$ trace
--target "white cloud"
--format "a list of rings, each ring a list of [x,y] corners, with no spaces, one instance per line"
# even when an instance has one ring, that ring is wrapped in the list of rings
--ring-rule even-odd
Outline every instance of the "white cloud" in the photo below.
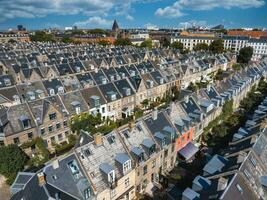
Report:
[[[158,29],[160,28],[156,25],[151,23],[148,23],[143,26],[147,29]]]
[[[186,28],[194,26],[207,26],[207,22],[203,20],[199,21],[195,20],[191,20],[189,21],[181,22],[180,21],[179,26],[183,28],[186,27]]]
[[[134,20],[134,17],[128,14],[126,17],[127,20],[132,21]]]
[[[185,11],[188,10],[210,10],[216,8],[222,8],[229,9],[234,8],[234,7],[243,9],[250,8],[255,8],[263,6],[265,4],[264,0],[178,0],[173,4],[164,8],[160,8],[156,10],[155,14],[160,17],[175,18],[180,17],[186,15]]]
[[[66,15],[79,14],[90,16],[96,16],[117,15],[122,15],[127,16],[131,9],[131,5],[134,3],[148,3],[154,0],[11,0],[0,0],[0,20],[5,21],[3,20],[18,18],[28,18],[43,17],[52,14]]]
[[[93,17],[88,18],[86,21],[84,21],[77,22],[73,25],[75,25],[82,28],[88,28],[92,27],[103,28],[111,27],[112,25],[112,21],[110,20],[105,19],[97,16]]]

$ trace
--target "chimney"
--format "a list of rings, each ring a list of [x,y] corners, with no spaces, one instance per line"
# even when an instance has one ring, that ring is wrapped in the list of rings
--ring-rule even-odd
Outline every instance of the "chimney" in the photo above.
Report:
[[[218,181],[217,191],[221,191],[225,189],[227,187],[228,179],[221,177],[220,177]]]
[[[96,133],[94,136],[94,140],[96,145],[98,146],[102,145],[102,137],[100,133]]]
[[[130,121],[129,123],[129,127],[130,131],[133,129],[135,124],[134,121]]]
[[[237,163],[242,163],[245,159],[247,155],[245,152],[240,152],[237,159]]]
[[[157,120],[158,115],[158,111],[156,107],[152,112],[152,116],[153,120]]]
[[[59,168],[59,161],[60,160],[56,159],[52,162],[52,166],[54,170],[55,169]]]
[[[41,172],[37,174],[39,185],[40,186],[42,186],[46,183],[45,178],[45,174],[42,172]]]
[[[253,135],[251,138],[251,140],[250,144],[254,144],[255,143],[257,139],[257,135]]]

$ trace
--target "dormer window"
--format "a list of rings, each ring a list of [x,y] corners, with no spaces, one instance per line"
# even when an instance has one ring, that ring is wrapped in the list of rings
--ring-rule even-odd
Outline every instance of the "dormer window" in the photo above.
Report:
[[[108,182],[112,183],[115,182],[115,172],[113,169],[112,171],[108,173]]]
[[[114,75],[110,75],[110,80],[113,81],[114,81]]]
[[[106,78],[104,77],[102,77],[102,84],[106,84],[107,82]]]
[[[121,77],[124,78],[125,78],[125,73],[121,73]]]
[[[117,74],[116,77],[117,80],[120,80],[121,79],[120,75]]]
[[[28,98],[33,101],[34,99],[35,101],[35,93],[30,91],[30,92],[27,93]]]
[[[52,89],[49,89],[49,92],[50,96],[56,95],[55,94],[55,93],[54,89],[50,88]]]
[[[10,79],[6,78],[4,78],[4,82],[6,86],[10,86],[11,84],[11,83]]]
[[[53,114],[49,114],[49,119],[51,120],[55,120],[57,118],[56,113],[51,113]]]
[[[123,165],[123,173],[126,174],[130,169],[131,171],[131,160],[126,161]]]
[[[96,107],[100,106],[100,98],[98,96],[94,95],[92,96],[91,97],[91,98],[93,101],[94,106]]]
[[[92,189],[88,188],[84,190],[84,197],[85,199],[89,199],[91,196],[91,190]]]
[[[160,84],[164,84],[164,79],[163,78],[159,78],[160,82]]]
[[[147,81],[149,88],[152,88],[153,86],[153,81],[151,80],[149,80]]]
[[[124,87],[123,89],[125,93],[126,96],[130,96],[131,94],[131,89],[128,87]]]
[[[63,94],[64,93],[64,89],[61,85],[59,88],[58,86],[58,92],[59,94]]]
[[[18,95],[14,95],[13,98],[16,103],[20,103],[20,99]]]
[[[74,101],[70,104],[74,107],[76,114],[80,114],[81,113],[81,109],[80,102],[76,101]]]
[[[130,71],[131,76],[135,76],[135,71],[133,70]]]
[[[77,73],[79,73],[81,71],[79,66],[74,67],[76,68]]]
[[[29,117],[25,116],[21,116],[20,119],[21,122],[24,129],[32,128],[31,127],[30,121]]]
[[[70,162],[69,161],[68,166],[69,168],[74,178],[74,179],[78,180],[80,177],[80,171],[78,166],[75,160],[74,160]]]
[[[108,95],[111,100],[111,101],[115,101],[117,98],[117,94],[115,92],[111,91],[107,93],[109,94]]]

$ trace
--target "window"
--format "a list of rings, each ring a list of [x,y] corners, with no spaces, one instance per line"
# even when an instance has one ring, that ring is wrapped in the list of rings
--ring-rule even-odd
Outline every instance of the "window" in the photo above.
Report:
[[[23,121],[22,119],[22,124],[24,129],[26,129],[30,128],[30,120],[28,119],[24,119]]]
[[[28,134],[28,139],[31,140],[33,139],[33,133],[31,132],[29,133]]]
[[[126,161],[123,165],[123,170],[124,174],[128,172],[131,168],[131,160]]]
[[[53,130],[53,126],[51,124],[48,128],[49,132],[52,132]]]
[[[245,169],[244,172],[245,175],[248,180],[250,180],[251,176],[251,174],[247,171],[249,170]]]
[[[167,157],[168,155],[168,149],[164,151],[164,157]]]
[[[130,181],[129,177],[125,179],[125,188],[126,188],[130,185]]]
[[[256,167],[257,163],[255,159],[252,157],[251,156],[250,160],[253,166]]]
[[[44,135],[45,133],[45,128],[41,128],[40,131],[41,135]]]
[[[146,164],[143,168],[143,175],[147,174],[147,166]]]
[[[89,199],[91,195],[91,190],[92,189],[88,188],[84,190],[84,195],[85,199]]]
[[[75,109],[76,114],[80,114],[81,112],[81,107],[80,106],[76,106]]]
[[[17,137],[13,139],[14,143],[15,144],[19,144],[20,142],[19,138]]]
[[[56,124],[56,129],[60,129],[61,125],[59,122]]]
[[[108,177],[108,181],[112,183],[115,182],[115,171],[114,170],[110,172],[109,171]]]
[[[116,190],[114,189],[112,190],[111,191],[111,197],[115,197],[116,195]]]
[[[56,118],[56,113],[51,113],[53,114],[49,114],[49,119],[51,120],[55,120]]]
[[[155,168],[156,164],[156,160],[155,158],[152,162],[152,168]]]
[[[53,137],[55,136],[51,137],[51,141],[52,143],[55,142],[55,137]]]
[[[63,135],[61,134],[58,135],[58,139],[60,142],[63,138]]]
[[[238,190],[241,194],[243,194],[243,190],[239,184],[236,185],[236,186]]]
[[[64,128],[68,127],[68,123],[69,122],[65,121],[63,123]]]

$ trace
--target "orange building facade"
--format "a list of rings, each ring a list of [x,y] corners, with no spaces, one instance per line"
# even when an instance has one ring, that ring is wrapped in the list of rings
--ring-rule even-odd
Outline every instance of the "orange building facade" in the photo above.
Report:
[[[252,38],[254,38],[267,37],[267,31],[249,31],[239,30],[241,31],[237,30],[231,30],[227,32],[227,35],[232,36],[248,36]]]
[[[193,128],[190,128],[189,130],[184,133],[182,133],[182,135],[178,137],[176,146],[176,150],[178,151],[182,149],[184,147],[191,141],[193,140]]]

